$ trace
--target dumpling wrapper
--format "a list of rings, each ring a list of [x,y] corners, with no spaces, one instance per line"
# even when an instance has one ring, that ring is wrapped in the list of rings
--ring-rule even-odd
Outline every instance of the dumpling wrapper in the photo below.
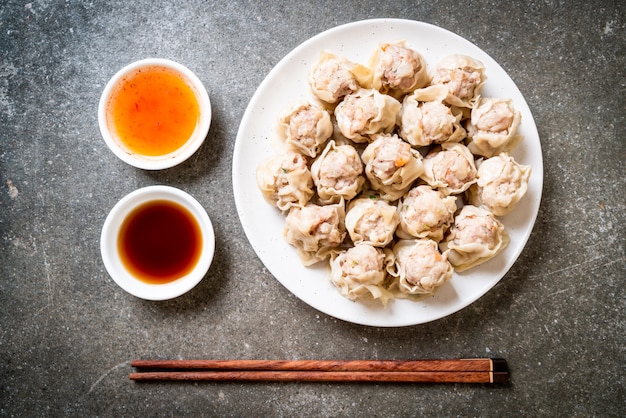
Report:
[[[393,292],[396,297],[403,298],[427,295],[431,294],[453,276],[454,269],[448,261],[446,252],[441,253],[435,241],[428,239],[417,239],[413,240],[399,240],[392,249],[396,257],[395,263],[396,267],[394,274],[395,280],[389,289]]]
[[[301,154],[289,151],[283,154],[277,154],[265,160],[257,167],[256,174],[257,185],[266,201],[272,205],[277,207],[282,211],[288,211],[293,207],[302,207],[306,205],[314,194],[312,177],[305,158]]]
[[[379,199],[375,196],[358,198],[353,200],[348,204],[345,220],[346,229],[350,237],[354,244],[366,244],[378,247],[384,247],[392,241],[400,220],[397,212],[396,207],[383,200]]]
[[[295,207],[291,209],[286,217],[286,225],[284,231],[284,235],[288,243],[296,248],[303,265],[309,266],[328,258],[333,250],[341,245],[346,235],[345,224],[345,205],[343,201],[336,204],[320,206],[310,203],[301,208]]]
[[[370,59],[369,68],[372,68],[372,87],[384,94],[388,94],[394,97],[398,98],[418,88],[425,86],[429,81],[429,77],[425,60],[419,52],[406,46],[406,40],[393,43],[383,43],[379,45]]]
[[[431,85],[443,85],[447,88],[448,93],[444,101],[451,105],[460,107],[471,108],[478,97],[487,77],[485,73],[485,68],[482,62],[469,56],[460,54],[454,54],[446,57],[439,61],[432,70],[431,81]]]
[[[338,128],[345,137],[355,142],[359,143],[370,142],[369,136],[379,133],[391,133],[395,127],[398,115],[401,109],[401,103],[393,97],[381,93],[374,89],[361,89],[354,93],[346,95],[342,101],[338,104],[334,111],[335,116]]]
[[[316,157],[333,133],[333,126],[330,115],[327,111],[312,103],[301,103],[291,108],[288,114],[282,117],[280,121],[285,136],[284,140],[290,147],[307,156],[312,158]]]
[[[366,67],[360,64],[354,63],[343,57],[338,56],[328,51],[325,51],[321,53],[318,61],[309,75],[309,85],[314,96],[323,102],[331,106],[337,103],[345,96],[355,92],[361,88],[370,88],[371,84],[371,71]]]
[[[398,135],[415,147],[420,147],[447,142],[459,142],[465,138],[467,132],[461,125],[462,112],[457,108],[451,108],[442,102],[447,96],[447,88],[441,84],[415,90],[412,94],[405,96],[399,116],[398,123],[400,127]]]
[[[340,290],[341,294],[351,300],[364,299],[381,300],[385,305],[393,296],[384,286],[387,280],[389,272],[393,271],[395,258],[391,250],[387,248],[379,248],[366,244],[360,244],[332,255],[330,263],[332,283]]]
[[[527,192],[528,182],[532,172],[531,166],[518,164],[508,153],[503,153],[496,156],[477,162],[477,182],[469,188],[469,201],[475,206],[484,206],[497,216],[504,216],[511,212],[515,206]]]
[[[373,140],[365,149],[360,157],[365,164],[365,174],[374,190],[378,191],[383,199],[393,202],[403,196],[413,183],[424,171],[421,154],[395,135],[380,134],[373,136]]]
[[[521,122],[521,113],[514,109],[511,99],[487,98],[479,98],[473,108],[471,112],[470,122],[468,128],[468,136],[469,138],[468,147],[472,153],[489,158],[502,152],[507,152],[516,147],[523,137],[517,134],[518,128]]]
[[[400,218],[399,228],[396,234],[401,238],[407,239],[416,238],[429,238],[438,242],[442,240],[445,233],[452,223],[454,219],[454,214],[457,208],[455,196],[446,196],[441,191],[435,190],[427,185],[421,185],[413,188],[409,192],[398,204],[398,211]]]
[[[461,272],[484,263],[494,257],[507,247],[510,241],[509,237],[502,223],[489,210],[471,205],[465,205],[456,217],[449,234],[440,245],[441,251],[449,251],[448,258],[456,271]]]
[[[465,145],[458,143],[442,143],[440,148],[432,151],[423,159],[424,169],[424,174],[420,177],[432,187],[440,190],[446,195],[462,193],[477,181],[476,176],[477,171],[473,155]]]
[[[336,145],[335,141],[330,140],[324,150],[311,166],[311,172],[313,181],[316,187],[320,202],[325,203],[337,203],[341,198],[349,200],[355,197],[361,190],[366,178],[362,175],[363,171],[363,164],[357,150],[351,145]]]

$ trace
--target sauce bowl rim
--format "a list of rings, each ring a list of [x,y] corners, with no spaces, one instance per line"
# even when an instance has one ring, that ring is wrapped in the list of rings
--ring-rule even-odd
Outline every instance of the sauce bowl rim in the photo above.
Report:
[[[213,260],[215,249],[215,236],[212,223],[206,211],[198,201],[189,194],[172,186],[155,185],[141,188],[128,194],[118,201],[109,213],[103,225],[100,241],[101,256],[106,269],[111,278],[125,291],[139,298],[153,301],[172,299],[182,295],[196,286],[204,277],[207,273]],[[135,277],[124,267],[119,254],[117,245],[120,228],[127,216],[136,208],[145,203],[158,200],[168,200],[179,204],[188,210],[198,222],[202,237],[202,248],[198,262],[188,274],[174,281],[162,284],[152,284],[142,281]]]
[[[109,149],[121,160],[134,167],[147,170],[159,170],[173,167],[185,161],[195,153],[203,143],[207,136],[210,128],[212,117],[212,110],[210,100],[206,88],[194,72],[178,62],[162,58],[146,58],[128,64],[118,71],[107,83],[100,97],[98,108],[98,123],[100,132]],[[132,152],[122,145],[111,131],[108,119],[108,109],[111,98],[116,86],[126,77],[139,69],[149,67],[165,67],[182,75],[197,95],[199,107],[199,121],[193,133],[183,146],[172,152],[161,156],[147,156]]]

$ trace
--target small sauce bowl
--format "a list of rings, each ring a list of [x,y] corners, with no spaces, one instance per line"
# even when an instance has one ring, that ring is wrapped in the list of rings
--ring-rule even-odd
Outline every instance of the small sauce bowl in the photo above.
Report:
[[[205,210],[195,198],[183,191],[173,187],[159,185],[138,189],[122,198],[111,210],[104,223],[101,234],[101,254],[106,270],[115,282],[123,289],[136,297],[148,300],[166,300],[180,296],[195,287],[207,273],[213,259],[215,248],[215,236],[211,221]],[[129,223],[146,207],[164,202],[170,207],[177,207],[188,216],[196,227],[198,237],[192,263],[178,276],[170,277],[160,283],[154,280],[146,280],[129,261],[125,252],[124,235]],[[167,227],[153,229],[158,235],[147,233],[141,238],[158,251],[158,244],[154,247],[154,242],[160,240],[171,246],[167,241],[169,237],[163,235]],[[158,221],[167,223],[167,219],[162,218]]]
[[[131,63],[116,73],[105,86],[99,102],[98,117],[100,131],[107,145],[116,156],[127,163],[138,168],[149,170],[157,170],[169,168],[181,163],[195,153],[205,140],[210,127],[212,114],[208,93],[199,78],[185,66],[167,59],[150,58]]]

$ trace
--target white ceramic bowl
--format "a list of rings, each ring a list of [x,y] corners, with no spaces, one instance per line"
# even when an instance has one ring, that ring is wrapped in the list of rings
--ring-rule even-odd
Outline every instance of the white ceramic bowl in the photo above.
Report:
[[[103,225],[101,236],[101,255],[106,269],[115,282],[124,290],[137,297],[149,300],[163,300],[175,298],[189,291],[201,281],[206,274],[210,266],[214,255],[215,245],[215,238],[212,223],[207,213],[197,200],[185,192],[174,187],[158,185],[146,187],[135,191],[127,195],[118,202],[110,212]],[[151,284],[140,280],[131,274],[124,266],[118,250],[118,236],[122,224],[131,211],[140,205],[155,200],[168,200],[179,204],[186,208],[196,219],[200,227],[203,242],[199,260],[193,269],[186,275],[172,282],[161,284]]]
[[[138,168],[149,170],[158,170],[172,167],[183,162],[196,152],[204,141],[210,128],[212,113],[208,93],[199,78],[190,70],[184,66],[171,60],[155,58],[149,58],[131,63],[116,73],[105,86],[99,102],[98,119],[100,131],[106,143],[114,154],[127,163]],[[165,67],[181,75],[187,82],[194,92],[199,103],[200,113],[198,124],[190,137],[184,145],[171,153],[159,156],[147,156],[135,153],[128,149],[118,137],[112,123],[109,109],[112,93],[115,92],[115,87],[127,77],[142,68],[155,67]]]

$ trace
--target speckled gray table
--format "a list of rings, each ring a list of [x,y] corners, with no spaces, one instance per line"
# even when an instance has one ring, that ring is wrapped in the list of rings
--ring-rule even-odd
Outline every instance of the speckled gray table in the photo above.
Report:
[[[19,2],[8,0],[0,8],[0,416],[125,416],[194,415],[217,416],[625,416],[625,290],[624,110],[626,51],[625,6],[619,1],[565,2],[462,2],[442,0],[428,2],[318,1],[306,6],[290,2],[171,2],[167,1],[105,2],[49,1]],[[249,99],[271,68],[294,47],[317,33],[343,23],[374,17],[394,17],[426,21],[457,33],[492,55],[512,77],[530,104],[541,137],[545,167],[544,194],[535,229],[519,260],[494,289],[469,307],[436,322],[404,328],[364,327],[333,319],[301,302],[268,273],[247,242],[235,211],[231,179],[231,163],[236,132]],[[163,183],[187,190],[205,206],[214,223],[217,240],[216,259],[202,283],[182,297],[166,302],[144,302],[125,293],[107,276],[99,255],[99,232],[109,209],[123,196],[138,187]],[[214,109],[213,123],[205,145],[184,165],[159,172],[139,171],[118,160],[107,148],[98,131],[96,109],[104,84],[121,66],[148,55],[174,59],[195,70],[208,89]],[[478,356],[505,357],[509,361],[513,379],[509,386],[231,383],[215,384],[138,384],[128,381],[131,358],[443,358]]]

